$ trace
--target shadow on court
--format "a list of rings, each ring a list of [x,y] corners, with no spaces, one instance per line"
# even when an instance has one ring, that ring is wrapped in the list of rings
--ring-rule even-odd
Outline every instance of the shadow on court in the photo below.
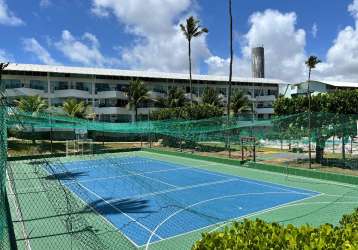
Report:
[[[112,198],[104,198],[104,200],[96,200],[88,204],[85,208],[85,210],[89,210],[94,209],[98,211],[99,213],[107,215],[110,214],[133,213],[152,213],[156,212],[154,211],[149,210],[149,200],[128,199],[116,200],[112,200]]]
[[[68,171],[66,172],[58,173],[49,175],[45,177],[44,178],[48,180],[73,180],[77,178],[78,177],[88,176],[87,172],[72,172]]]

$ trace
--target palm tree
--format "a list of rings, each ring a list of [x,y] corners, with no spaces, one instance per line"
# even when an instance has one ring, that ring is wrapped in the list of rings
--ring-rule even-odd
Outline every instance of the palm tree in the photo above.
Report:
[[[3,91],[5,91],[5,85],[3,88],[2,81],[2,74],[4,70],[9,64],[10,63],[0,63],[0,129],[0,139],[5,149],[6,147],[6,142],[7,144],[6,135],[2,129],[6,130],[5,115],[6,110],[5,105],[6,107],[5,103],[6,101],[5,99],[5,95]],[[4,150],[0,150],[0,153],[2,152],[5,156],[0,154],[0,157],[6,157],[6,155],[6,151]]]
[[[219,95],[217,91],[213,88],[205,88],[204,91],[202,98],[202,101],[203,103],[215,106],[220,106],[222,103],[222,99]]]
[[[206,28],[202,28],[200,25],[200,21],[195,19],[192,15],[191,18],[190,16],[186,21],[185,26],[184,24],[180,24],[181,29],[188,42],[188,47],[189,65],[190,85],[190,101],[192,105],[192,72],[191,53],[191,43],[192,39],[200,36],[204,33],[208,33],[208,29]]]
[[[159,98],[157,101],[160,107],[167,108],[171,108],[182,107],[185,105],[186,101],[185,97],[184,92],[181,88],[175,87],[171,89],[170,89],[167,97],[165,98]]]
[[[32,116],[35,116],[40,113],[45,111],[47,108],[47,103],[41,96],[37,95],[35,96],[29,96],[21,97],[20,100],[16,101],[17,106],[20,111],[31,113]],[[33,125],[32,128],[32,143],[36,145],[35,135],[34,137],[35,130]]]
[[[316,66],[318,64],[322,61],[315,56],[310,56],[306,62],[305,63],[308,69],[308,82],[307,80],[308,87],[307,85],[308,91],[308,98],[309,102],[308,107],[308,124],[309,142],[309,168],[311,168],[311,162],[312,158],[311,153],[311,93],[310,88],[311,72]]]
[[[67,99],[63,104],[63,110],[68,116],[76,118],[86,118],[91,114],[89,106],[85,106],[87,105],[83,102],[85,101],[79,101],[73,98],[69,98],[71,99]]]
[[[231,105],[231,93],[232,77],[233,59],[233,26],[232,7],[232,0],[229,0],[229,7],[230,25],[230,63],[229,72],[228,95],[227,110],[228,122],[229,120]]]
[[[237,91],[234,95],[232,99],[231,108],[236,115],[247,110],[251,107],[249,99],[246,97],[242,91]]]
[[[140,104],[149,99],[149,95],[148,90],[144,84],[143,82],[138,79],[134,79],[136,80],[131,80],[128,90],[128,96],[129,106],[135,110],[135,121],[137,121],[138,115],[138,108]]]
[[[7,66],[8,68],[9,63],[0,63],[0,105],[4,105],[5,107],[5,100],[2,99],[5,99],[5,94],[3,93],[5,90],[5,86],[2,85],[2,77],[3,71],[4,71]]]

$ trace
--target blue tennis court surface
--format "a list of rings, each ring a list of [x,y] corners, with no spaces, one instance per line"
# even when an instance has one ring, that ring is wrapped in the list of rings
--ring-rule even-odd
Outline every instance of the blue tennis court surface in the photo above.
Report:
[[[110,158],[71,162],[53,166],[47,170],[58,177],[67,187],[87,204],[89,210],[95,210],[102,215],[128,238],[136,247],[162,240],[215,224],[310,197],[319,194],[312,191],[293,188],[209,171],[189,166],[135,156],[124,157]]]

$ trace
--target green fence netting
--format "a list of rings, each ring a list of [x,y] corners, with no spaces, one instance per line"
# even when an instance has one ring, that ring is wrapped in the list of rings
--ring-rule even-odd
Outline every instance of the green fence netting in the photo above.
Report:
[[[0,249],[16,249],[12,224],[8,199],[7,197],[6,178],[7,153],[7,130],[6,121],[7,113],[5,108],[1,104],[1,98],[0,100]]]
[[[330,181],[337,181],[334,173],[326,174],[320,170],[287,169],[287,161],[299,164],[306,168],[308,144],[312,144],[312,157],[316,167],[331,166],[342,171],[339,176],[346,184],[356,184],[356,178],[345,177],[349,169],[349,174],[357,174],[358,166],[357,115],[322,113],[312,113],[310,127],[307,113],[261,119],[244,116],[226,116],[197,120],[151,120],[132,123],[109,123],[75,118],[47,113],[28,113],[9,107],[0,110],[1,140],[0,157],[1,177],[1,249],[9,249],[11,241],[11,225],[7,222],[12,219],[16,237],[16,244],[19,249],[134,249],[135,245],[116,228],[88,206],[84,201],[91,200],[90,196],[69,172],[66,166],[67,162],[82,160],[90,161],[98,159],[107,160],[109,164],[113,164],[112,157],[123,156],[110,154],[94,155],[90,153],[118,152],[132,148],[158,148],[158,151],[141,151],[134,155],[182,164],[186,163],[191,166],[225,174],[231,174],[264,181],[304,188],[330,194],[329,198],[318,197],[314,206],[323,205],[314,209],[317,213],[312,212],[310,206],[304,207],[313,222],[316,218],[336,219],[336,210],[343,213],[344,208],[350,208],[356,204],[352,193],[357,191],[354,187],[317,181],[288,178],[280,174],[304,177],[320,178]],[[200,231],[188,235],[153,245],[153,249],[172,249],[179,246],[188,249],[194,241],[200,237]],[[272,219],[283,220],[295,223],[305,222],[296,218],[296,212],[288,208],[285,212],[272,215]],[[230,157],[240,159],[244,157],[252,160],[253,149],[258,151],[256,156],[259,163],[222,159]],[[6,179],[8,180],[11,214],[11,218],[6,205]],[[83,200],[78,199],[64,184],[64,180],[72,182],[72,190],[76,190]],[[146,190],[151,190],[151,182],[136,181],[132,182]],[[273,161],[281,158],[287,160],[277,167]],[[341,206],[335,201],[339,199],[350,206]],[[193,157],[183,160],[182,151]],[[92,151],[86,151],[84,144],[91,144]],[[235,168],[242,163],[246,168]],[[6,156],[10,156],[10,161],[6,164]],[[55,164],[57,171],[50,170]],[[132,188],[124,186],[115,188]],[[20,159],[16,156],[27,156]],[[62,175],[58,175],[59,169]]]

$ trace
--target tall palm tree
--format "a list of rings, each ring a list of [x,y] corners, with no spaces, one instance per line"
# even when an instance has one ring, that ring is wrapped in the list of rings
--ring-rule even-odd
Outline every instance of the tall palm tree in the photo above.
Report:
[[[137,121],[138,115],[138,108],[140,104],[149,99],[149,95],[148,90],[144,84],[143,82],[138,79],[134,79],[136,80],[131,80],[128,90],[128,96],[129,106],[135,110],[135,121]]]
[[[180,27],[184,35],[188,42],[188,47],[189,65],[190,85],[190,101],[192,105],[192,72],[191,47],[191,43],[192,39],[200,36],[204,33],[208,33],[208,29],[200,26],[200,21],[196,19],[192,16],[187,19],[185,24],[180,24]]]
[[[221,106],[222,102],[222,98],[220,97],[218,92],[213,88],[205,88],[204,91],[202,98],[202,102],[206,104],[209,104],[215,106]]]
[[[232,7],[232,0],[229,0],[229,8],[230,26],[230,62],[229,73],[228,92],[227,112],[228,120],[229,122],[229,118],[231,106],[231,93],[232,77],[233,59],[233,26]]]
[[[231,108],[236,115],[251,108],[250,102],[248,98],[246,97],[242,91],[236,91],[232,99]]]
[[[186,101],[185,97],[184,92],[181,88],[175,87],[171,89],[170,89],[167,97],[163,98],[159,98],[157,101],[159,105],[160,106],[164,108],[171,108],[182,107],[185,105]]]
[[[47,103],[41,96],[37,95],[35,96],[29,96],[21,97],[20,100],[16,101],[17,106],[20,111],[31,113],[32,116],[35,116],[40,113],[45,111],[47,108]],[[33,126],[32,127],[32,143],[36,145],[36,141],[34,136],[35,130]]]
[[[308,87],[307,85],[308,93],[308,98],[309,102],[308,107],[308,124],[309,142],[309,168],[311,168],[311,162],[312,158],[311,151],[311,93],[310,88],[311,72],[316,66],[318,64],[322,61],[315,56],[310,56],[306,62],[305,63],[308,69],[308,82],[307,80]]]

